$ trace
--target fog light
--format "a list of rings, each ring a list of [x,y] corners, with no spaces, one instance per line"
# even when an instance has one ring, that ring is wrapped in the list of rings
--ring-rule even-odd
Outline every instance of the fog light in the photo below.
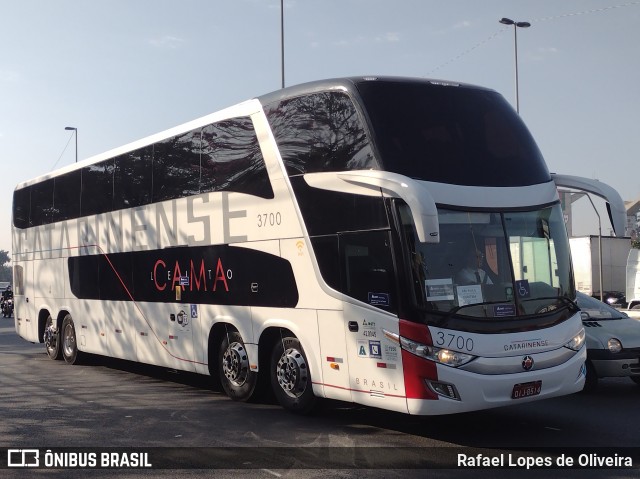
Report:
[[[614,338],[610,338],[607,343],[607,347],[611,353],[618,353],[623,350],[622,349],[622,345],[621,343],[618,339]]]
[[[455,386],[449,383],[440,382],[434,381],[426,381],[427,386],[434,392],[439,395],[452,399],[460,401],[460,397]]]

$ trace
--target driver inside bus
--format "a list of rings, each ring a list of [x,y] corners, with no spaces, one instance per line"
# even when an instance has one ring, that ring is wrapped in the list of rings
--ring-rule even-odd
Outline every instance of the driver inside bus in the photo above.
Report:
[[[475,248],[472,247],[466,251],[465,256],[464,267],[456,274],[455,279],[456,283],[460,285],[483,284],[493,284],[492,280],[483,268],[485,257],[483,253]]]

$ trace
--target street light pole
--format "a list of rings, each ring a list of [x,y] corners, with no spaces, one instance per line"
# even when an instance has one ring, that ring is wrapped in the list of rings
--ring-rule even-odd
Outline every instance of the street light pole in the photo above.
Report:
[[[77,164],[78,158],[78,137],[77,128],[75,127],[65,127],[65,130],[74,131],[75,139],[75,161]]]
[[[516,105],[516,109],[519,114],[519,98],[518,75],[518,59],[517,36],[517,28],[527,28],[532,25],[528,22],[517,22],[508,18],[502,18],[499,22],[506,25],[513,25],[514,29],[514,46],[515,68],[515,83]]]
[[[282,88],[285,89],[285,68],[284,61],[285,63],[284,40],[284,0],[281,0],[281,78]]]

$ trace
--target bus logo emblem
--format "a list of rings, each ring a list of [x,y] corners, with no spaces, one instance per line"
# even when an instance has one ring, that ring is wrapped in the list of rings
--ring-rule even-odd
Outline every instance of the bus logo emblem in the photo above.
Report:
[[[522,366],[525,371],[527,371],[531,370],[534,364],[534,359],[530,356],[528,355],[523,358],[522,362]]]

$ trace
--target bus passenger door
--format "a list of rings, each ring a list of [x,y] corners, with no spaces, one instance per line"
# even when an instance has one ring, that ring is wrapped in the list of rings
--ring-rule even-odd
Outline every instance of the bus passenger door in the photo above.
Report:
[[[386,337],[384,331],[397,334],[399,325],[396,309],[396,285],[394,269],[391,253],[390,231],[376,230],[340,234],[340,252],[342,267],[342,289],[349,296],[359,301],[346,301],[344,305],[344,319],[346,328],[350,375],[350,388],[355,402],[402,412],[407,411],[400,349],[398,345]]]

